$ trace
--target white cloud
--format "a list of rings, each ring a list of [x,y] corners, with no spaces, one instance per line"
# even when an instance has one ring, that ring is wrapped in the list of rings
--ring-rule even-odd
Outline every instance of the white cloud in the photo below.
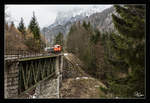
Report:
[[[33,11],[35,12],[35,16],[36,16],[40,27],[43,28],[41,27],[47,26],[53,23],[55,19],[58,12],[61,11],[67,11],[75,8],[79,8],[86,9],[90,7],[95,6],[93,5],[5,5],[8,7],[7,12],[11,15],[11,19],[14,21],[15,25],[19,25],[18,24],[22,16],[24,20],[26,26],[28,26],[32,16]],[[110,7],[112,5],[95,5],[96,6],[101,6],[102,9]]]

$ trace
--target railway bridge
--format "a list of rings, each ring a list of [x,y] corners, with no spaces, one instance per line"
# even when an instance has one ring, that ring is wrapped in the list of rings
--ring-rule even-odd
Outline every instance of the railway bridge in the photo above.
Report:
[[[11,50],[11,52],[6,50],[5,52],[4,73],[4,94],[5,98],[59,98],[60,96],[59,92],[59,88],[61,83],[62,78],[63,58],[63,54],[53,54],[41,53],[37,53],[29,52],[22,50],[15,51]]]

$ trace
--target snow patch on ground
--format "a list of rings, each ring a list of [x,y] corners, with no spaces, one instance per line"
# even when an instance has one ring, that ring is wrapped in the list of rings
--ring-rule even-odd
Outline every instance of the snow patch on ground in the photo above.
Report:
[[[89,79],[89,77],[76,77],[76,80],[83,79]]]
[[[96,88],[101,87],[99,85],[95,85]]]
[[[68,55],[68,53],[64,53],[64,56]]]

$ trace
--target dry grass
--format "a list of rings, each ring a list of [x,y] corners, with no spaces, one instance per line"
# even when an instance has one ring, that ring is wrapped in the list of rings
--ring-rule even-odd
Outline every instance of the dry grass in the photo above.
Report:
[[[62,98],[101,98],[101,94],[103,95],[104,93],[100,90],[99,86],[105,87],[101,82],[93,78],[89,77],[88,79],[82,79],[82,78],[77,80],[74,78],[70,78],[64,81],[63,82],[62,86],[60,91],[62,95]]]

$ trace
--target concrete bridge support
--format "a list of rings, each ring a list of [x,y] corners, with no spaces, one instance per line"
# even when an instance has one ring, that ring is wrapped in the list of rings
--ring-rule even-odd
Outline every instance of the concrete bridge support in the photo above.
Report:
[[[4,72],[4,97],[7,98],[14,96],[17,96],[18,94],[18,78],[19,72],[18,65],[20,63],[16,60],[10,60],[12,61],[8,60],[10,61],[5,61],[5,62],[4,66],[5,64]]]

